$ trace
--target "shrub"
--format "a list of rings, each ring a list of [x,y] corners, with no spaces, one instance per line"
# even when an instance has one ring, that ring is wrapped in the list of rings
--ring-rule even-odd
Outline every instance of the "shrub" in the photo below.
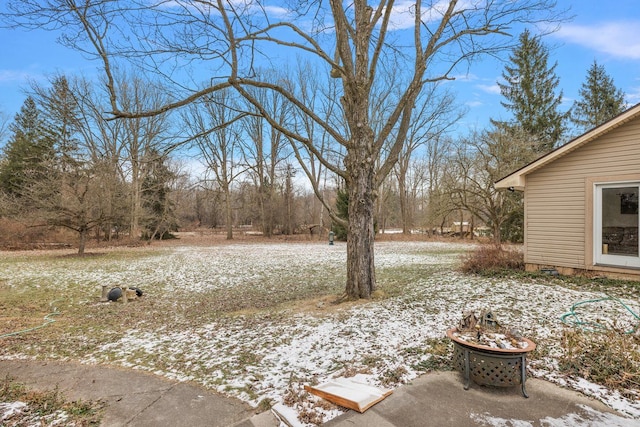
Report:
[[[564,353],[559,360],[559,368],[567,374],[584,378],[592,382],[620,391],[622,395],[635,399],[640,398],[640,339],[637,335],[611,330],[601,333],[596,333],[577,330],[565,330],[563,334],[561,343]]]
[[[477,248],[477,249],[465,255],[462,260],[462,271],[466,273],[477,274],[493,274],[507,270],[524,271],[524,257],[522,251],[515,247],[505,247],[498,245],[484,245]]]
[[[43,226],[30,226],[24,222],[8,218],[0,217],[0,249],[5,250],[23,250],[56,247],[63,247],[77,240],[74,234],[65,229]]]

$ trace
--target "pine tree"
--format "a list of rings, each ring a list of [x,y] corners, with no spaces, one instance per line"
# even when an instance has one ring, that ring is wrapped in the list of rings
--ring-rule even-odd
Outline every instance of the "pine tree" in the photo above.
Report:
[[[50,81],[51,86],[46,88],[34,85],[34,90],[36,94],[36,101],[42,112],[42,118],[46,125],[48,136],[53,140],[59,169],[63,171],[67,171],[81,166],[81,149],[80,145],[82,122],[82,115],[76,95],[71,88],[67,79],[64,75],[54,76]]]
[[[562,90],[557,96],[555,92],[559,84],[559,79],[555,73],[556,63],[551,66],[548,65],[549,54],[548,50],[538,37],[533,36],[526,30],[519,36],[519,45],[515,47],[510,56],[511,65],[506,65],[502,75],[505,83],[498,83],[501,93],[506,100],[500,103],[508,110],[513,113],[513,121],[508,123],[492,121],[497,127],[518,127],[531,136],[534,140],[535,149],[539,152],[545,152],[551,149],[560,141],[565,128],[564,124],[567,114],[557,111],[562,99]]]
[[[338,217],[344,219],[345,221],[348,219],[348,215],[349,195],[347,190],[345,189],[338,188],[336,195],[336,213]],[[336,240],[346,241],[347,237],[347,231],[346,227],[341,224],[336,222],[332,227],[332,231],[334,231]]]
[[[44,130],[44,122],[33,98],[28,97],[19,111],[9,129],[11,133],[10,139],[4,150],[0,171],[0,190],[9,195],[19,197],[24,191],[29,183],[42,179],[46,179],[49,162],[54,156],[53,143]]]
[[[142,203],[146,213],[144,220],[144,227],[143,238],[148,240],[161,239],[159,240],[174,238],[171,232],[178,229],[174,203],[170,198],[170,182],[176,178],[176,174],[172,172],[166,162],[167,158],[163,156],[156,150],[150,150],[145,167],[149,169],[143,181],[142,198]]]
[[[82,113],[74,95],[65,78],[52,79],[52,86],[46,88],[33,86],[34,97],[28,98],[13,124],[13,135],[7,148],[0,172],[0,184],[11,202],[9,212],[15,219],[27,221],[33,225],[60,227],[77,232],[79,237],[78,253],[83,254],[90,230],[100,226],[109,219],[101,202],[101,191],[102,183],[96,173],[99,165],[82,158],[81,153],[83,130],[81,126]]]
[[[624,92],[620,89],[616,88],[612,78],[606,73],[604,66],[600,65],[599,66],[595,60],[587,73],[586,81],[582,85],[579,92],[580,99],[575,101],[572,116],[572,121],[581,129],[586,131],[607,121],[624,111],[625,107]]]

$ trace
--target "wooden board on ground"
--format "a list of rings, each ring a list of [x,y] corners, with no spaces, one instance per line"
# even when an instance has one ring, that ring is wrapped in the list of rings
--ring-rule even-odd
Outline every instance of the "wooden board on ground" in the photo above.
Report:
[[[308,386],[304,388],[309,392],[336,404],[362,413],[391,394],[392,390],[380,388],[346,378],[337,378],[314,387]]]

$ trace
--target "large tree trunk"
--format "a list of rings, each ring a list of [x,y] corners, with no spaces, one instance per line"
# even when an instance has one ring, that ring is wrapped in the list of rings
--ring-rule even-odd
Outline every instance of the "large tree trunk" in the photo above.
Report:
[[[263,184],[261,187],[259,198],[261,215],[262,225],[262,231],[264,236],[268,238],[272,237],[273,232],[272,221],[272,205],[270,201],[270,193]]]
[[[233,238],[233,214],[231,200],[231,196],[228,186],[225,190],[225,205],[226,239],[231,241]]]
[[[138,172],[137,168],[133,168],[132,177],[132,188],[130,204],[130,226],[129,235],[132,240],[140,238],[140,219],[142,210],[141,197],[140,179],[138,176]]]
[[[399,195],[401,216],[402,222],[402,231],[404,235],[410,235],[412,226],[411,221],[411,217],[409,207],[409,199],[407,190],[406,185],[406,171],[401,170],[401,172],[398,177],[398,189]]]
[[[82,226],[79,230],[79,240],[78,255],[83,256],[85,251],[86,244],[88,232],[87,228],[83,227]]]
[[[374,181],[374,166],[366,152],[358,155],[357,151],[368,151],[366,150],[353,150],[357,152],[350,153],[345,161],[350,178],[348,183],[349,205],[348,211],[349,221],[347,235],[347,274],[346,293],[348,297],[352,299],[369,298],[376,288],[374,258],[374,241],[375,237],[374,222],[374,204],[375,200]]]
[[[501,230],[501,225],[500,221],[499,221],[494,218],[493,223],[492,221],[493,235],[493,240],[496,245],[500,245],[502,243]]]

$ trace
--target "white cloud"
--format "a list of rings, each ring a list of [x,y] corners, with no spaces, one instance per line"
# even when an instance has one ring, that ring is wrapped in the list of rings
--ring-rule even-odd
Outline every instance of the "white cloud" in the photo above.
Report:
[[[636,87],[631,88],[629,92],[626,93],[626,99],[630,104],[634,105],[640,102],[640,86],[636,86]]]
[[[621,21],[619,22],[611,22],[588,25],[564,25],[555,35],[569,43],[576,44],[620,58],[631,59],[640,59],[640,21]]]
[[[264,9],[267,13],[270,16],[284,18],[292,16],[292,11],[288,9],[282,7],[276,6],[265,6]]]
[[[485,104],[481,101],[479,100],[475,100],[471,101],[465,102],[465,105],[471,107],[471,108],[483,106]]]
[[[497,83],[492,85],[480,84],[476,85],[476,87],[486,93],[500,95],[501,93],[500,88]]]
[[[30,74],[22,71],[13,70],[9,70],[5,69],[5,70],[0,69],[0,83],[9,83],[22,82],[26,81],[30,77],[34,77]]]
[[[220,15],[218,9],[214,4],[200,3],[195,3],[191,1],[175,0],[157,2],[156,0],[151,0],[148,4],[154,5],[162,9],[184,9],[196,11],[205,15]],[[254,1],[240,0],[232,0],[228,3],[240,11],[246,10],[253,11],[263,11],[269,16],[283,18],[288,17],[292,15],[292,10],[278,6],[266,5],[260,5]]]
[[[411,28],[415,27],[415,6],[416,2],[412,0],[401,0],[394,3],[389,28],[393,30],[399,30]],[[449,1],[445,0],[439,0],[431,3],[430,7],[423,7],[420,20],[424,23],[436,22],[440,20],[449,6]],[[467,1],[461,1],[455,9],[462,10],[469,7],[471,2]]]
[[[467,74],[462,74],[454,75],[451,77],[457,81],[475,81],[480,79],[478,76],[472,73],[465,73]]]
[[[392,29],[398,29],[396,30],[412,28],[415,24],[415,3],[411,1],[402,1],[396,2],[392,8],[392,14],[390,19],[390,23],[389,27]]]

